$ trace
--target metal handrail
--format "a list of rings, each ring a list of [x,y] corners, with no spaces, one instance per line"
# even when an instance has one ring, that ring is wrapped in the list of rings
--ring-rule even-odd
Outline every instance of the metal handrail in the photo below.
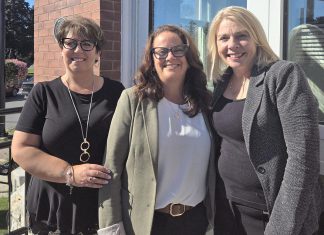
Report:
[[[0,108],[0,116],[4,116],[10,114],[22,113],[21,112],[23,107],[15,107],[11,108]]]
[[[0,142],[0,149],[9,148],[11,145],[11,140],[5,140],[7,141]]]

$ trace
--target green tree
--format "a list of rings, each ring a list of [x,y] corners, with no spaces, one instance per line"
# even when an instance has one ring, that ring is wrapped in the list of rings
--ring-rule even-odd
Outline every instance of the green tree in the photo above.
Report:
[[[29,65],[33,63],[34,43],[33,35],[34,31],[34,9],[30,7],[28,3],[23,0],[5,0],[5,11],[6,33],[6,58],[15,58],[24,61]]]

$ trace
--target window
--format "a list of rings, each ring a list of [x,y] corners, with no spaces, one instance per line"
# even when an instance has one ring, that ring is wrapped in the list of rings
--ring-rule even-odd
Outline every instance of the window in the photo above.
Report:
[[[151,26],[154,30],[159,26],[165,24],[174,24],[179,26],[187,30],[190,34],[194,40],[200,52],[201,59],[205,66],[207,61],[206,38],[208,30],[209,24],[211,22],[218,10],[231,5],[241,6],[246,8],[247,2],[246,0],[152,0],[151,3],[152,8],[151,10],[152,18]]]
[[[286,59],[297,62],[302,66],[308,78],[309,84],[314,94],[317,98],[319,103],[319,116],[320,124],[324,124],[324,0],[288,0],[286,7],[287,11],[286,20],[287,23],[286,28],[286,45],[284,54]]]

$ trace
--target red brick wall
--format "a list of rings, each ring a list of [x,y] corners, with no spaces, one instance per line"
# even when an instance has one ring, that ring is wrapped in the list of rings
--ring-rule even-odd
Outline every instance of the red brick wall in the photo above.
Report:
[[[51,80],[65,72],[61,56],[61,50],[55,40],[53,34],[53,28],[55,20],[61,17],[65,16],[80,15],[94,19],[101,27],[104,30],[106,39],[106,44],[103,49],[100,62],[95,68],[96,74],[109,77],[116,80],[120,80],[120,44],[121,14],[121,0],[35,0],[34,5],[34,20],[35,24],[34,39],[34,69],[35,81]]]
[[[116,80],[120,80],[121,49],[120,51],[121,45],[121,0],[101,0],[100,9],[100,24],[105,33],[106,43],[105,48],[101,56],[101,75],[110,77]]]

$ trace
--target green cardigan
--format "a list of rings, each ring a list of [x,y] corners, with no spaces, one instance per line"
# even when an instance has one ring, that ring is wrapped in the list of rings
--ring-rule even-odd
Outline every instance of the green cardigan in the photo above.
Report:
[[[104,165],[112,171],[113,176],[109,183],[99,191],[99,228],[105,228],[122,221],[127,235],[150,235],[153,219],[156,197],[158,153],[158,124],[157,103],[149,99],[143,99],[141,102],[134,92],[134,88],[129,88],[123,92],[119,100],[111,125],[108,137],[106,155],[104,161]],[[207,209],[207,214],[211,229],[214,223],[215,199],[214,195],[216,178],[213,138],[211,132],[211,128],[204,113],[204,118],[212,140],[209,166],[208,170],[207,195],[204,201]]]

